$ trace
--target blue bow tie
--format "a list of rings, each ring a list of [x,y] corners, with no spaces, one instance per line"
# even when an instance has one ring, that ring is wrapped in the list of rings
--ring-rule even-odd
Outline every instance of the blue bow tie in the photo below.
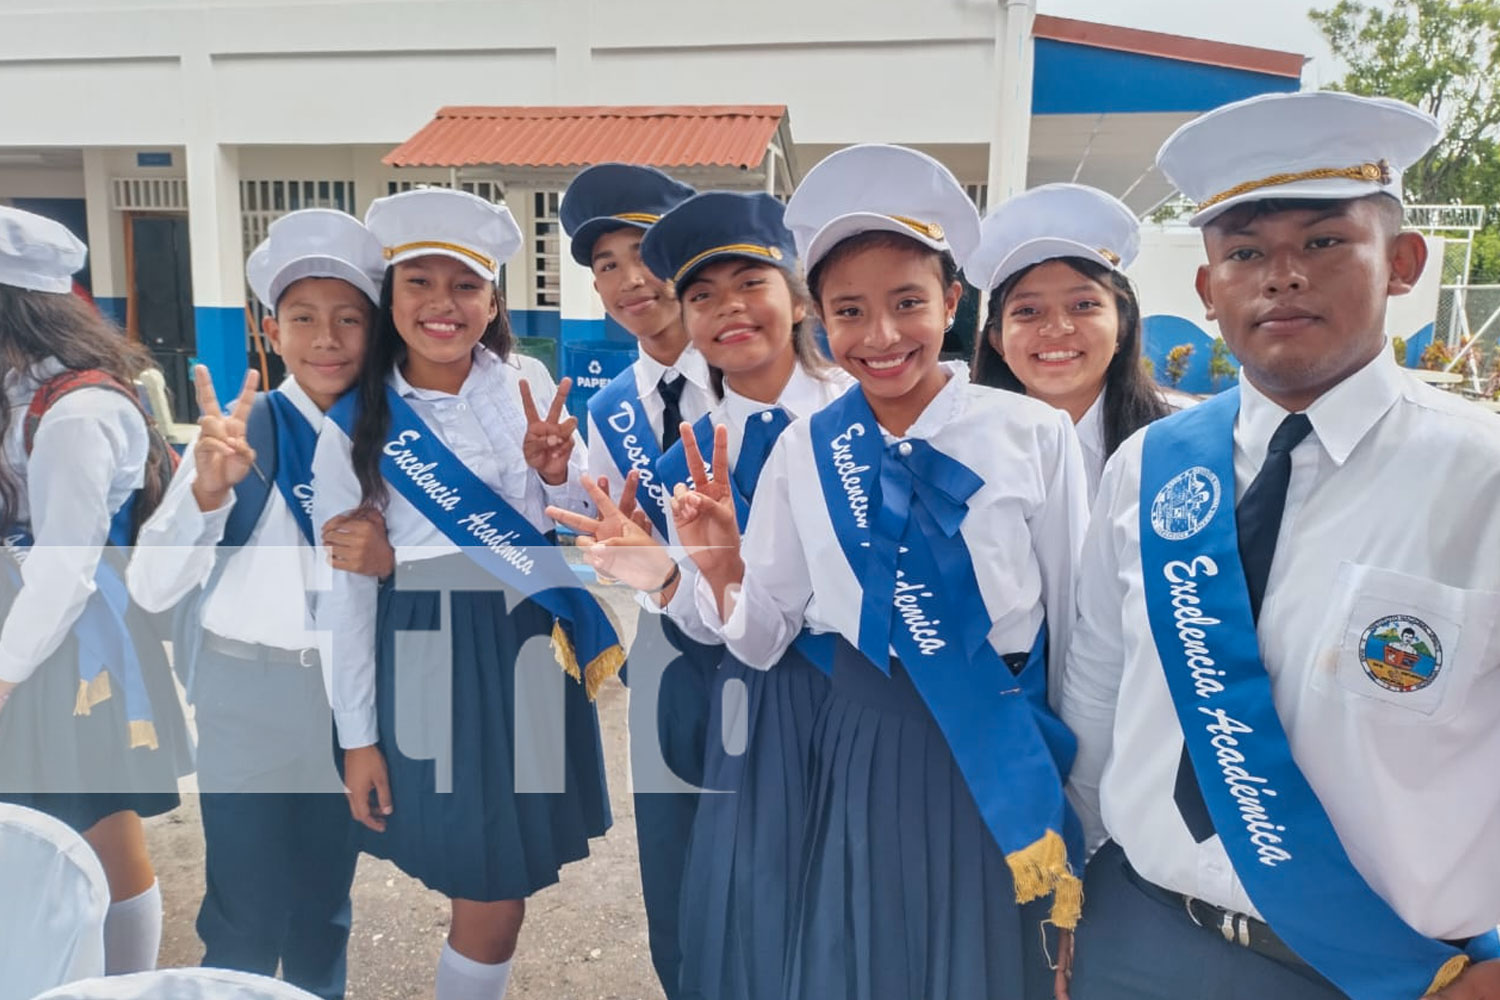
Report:
[[[890,631],[893,617],[893,601],[903,543],[913,529],[923,535],[952,539],[958,532],[968,511],[967,502],[984,484],[984,480],[960,462],[921,440],[906,440],[887,447],[881,461],[879,506],[872,523],[860,621],[860,650],[882,670],[888,667]]]

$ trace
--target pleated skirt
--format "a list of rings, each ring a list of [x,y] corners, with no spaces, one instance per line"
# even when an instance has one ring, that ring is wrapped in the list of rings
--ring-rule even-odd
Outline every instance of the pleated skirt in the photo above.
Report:
[[[193,746],[156,620],[132,605],[127,616],[127,626],[140,662],[151,712],[156,748],[133,747],[123,687],[111,676],[110,695],[79,714],[78,640],[72,635],[17,688],[0,713],[0,800],[44,811],[82,833],[110,814],[130,810],[146,818],[168,812],[179,804],[178,779],[193,770]],[[0,621],[10,608],[16,592],[7,574],[0,574]]]
[[[557,881],[563,865],[588,856],[590,839],[604,835],[611,823],[598,721],[581,683],[563,674],[550,649],[553,615],[513,591],[450,592],[445,637],[441,592],[398,589],[388,580],[379,594],[376,693],[380,745],[389,773],[393,810],[381,834],[361,827],[361,849],[386,859],[444,896],[484,902],[524,898]],[[397,573],[439,581],[446,558],[398,567]],[[455,571],[473,573],[466,561]],[[518,661],[525,666],[518,685]]]
[[[686,1000],[781,1000],[788,938],[795,914],[794,898],[801,862],[808,801],[811,751],[815,722],[829,691],[828,676],[793,649],[769,671],[757,670],[726,654],[713,691],[705,761],[705,780],[688,853],[682,903],[682,997]]]
[[[840,642],[830,690],[813,732],[809,819],[783,996],[808,1000],[1038,1000],[1052,997],[1052,979],[1042,935],[1048,901],[1017,905],[1009,867],[983,822],[943,735],[899,661],[892,661],[890,677],[880,672],[853,648]]]

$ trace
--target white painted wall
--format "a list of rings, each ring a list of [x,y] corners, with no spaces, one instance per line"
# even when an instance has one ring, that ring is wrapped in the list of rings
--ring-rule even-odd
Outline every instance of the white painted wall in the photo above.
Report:
[[[190,142],[200,128],[222,144],[395,144],[412,134],[444,104],[683,103],[787,103],[800,142],[839,143],[884,138],[894,141],[987,143],[993,118],[994,0],[764,0],[751,8],[721,0],[684,4],[675,0],[484,0],[252,2],[248,0],[68,0],[18,0],[32,9],[0,11],[0,93],[28,95],[25,101],[0,101],[0,133],[6,145],[130,145]]]

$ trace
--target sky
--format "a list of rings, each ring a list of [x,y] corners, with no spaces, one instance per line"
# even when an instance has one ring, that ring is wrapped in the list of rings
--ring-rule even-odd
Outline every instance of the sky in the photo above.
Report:
[[[1312,88],[1337,79],[1341,73],[1317,28],[1306,15],[1311,8],[1329,9],[1336,0],[1137,0],[1038,0],[1039,13],[1301,53],[1314,58],[1304,74],[1304,83]]]

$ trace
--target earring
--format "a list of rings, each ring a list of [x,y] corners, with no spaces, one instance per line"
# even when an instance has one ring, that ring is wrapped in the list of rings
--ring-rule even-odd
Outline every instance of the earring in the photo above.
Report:
[[[948,314],[945,329],[945,333],[951,331],[956,320],[956,314]]]

